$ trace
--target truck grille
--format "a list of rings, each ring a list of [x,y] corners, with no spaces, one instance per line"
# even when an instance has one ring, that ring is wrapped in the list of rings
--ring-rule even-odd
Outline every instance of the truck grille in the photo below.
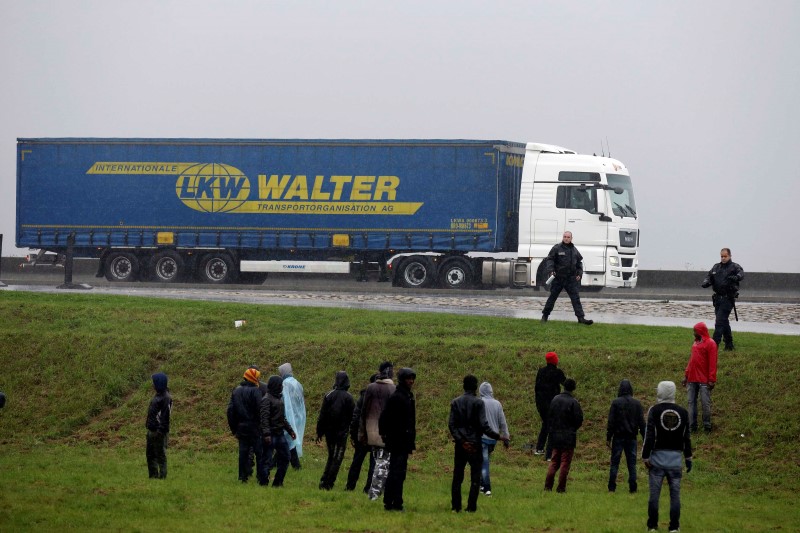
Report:
[[[619,230],[619,236],[620,246],[627,248],[634,248],[637,246],[637,242],[638,232],[634,230],[633,231],[627,230]]]

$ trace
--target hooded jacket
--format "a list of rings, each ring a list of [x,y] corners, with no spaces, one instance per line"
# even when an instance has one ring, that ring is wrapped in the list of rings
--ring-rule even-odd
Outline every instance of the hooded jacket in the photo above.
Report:
[[[645,424],[643,409],[641,403],[633,397],[633,389],[629,380],[623,379],[619,386],[618,397],[612,401],[608,418],[606,441],[610,441],[614,438],[623,439],[636,439],[639,432],[644,438]]]
[[[572,278],[582,276],[583,272],[582,256],[572,242],[568,243],[560,242],[552,247],[546,259],[545,268],[547,273],[555,272],[557,278]]]
[[[284,403],[282,399],[283,385],[280,376],[271,376],[268,381],[267,386],[268,392],[263,398],[260,403],[260,430],[264,436],[278,435],[282,432],[285,431],[290,433],[294,431],[285,414]]]
[[[653,465],[664,468],[680,468],[680,458],[681,452],[687,460],[692,458],[692,451],[687,410],[675,404],[675,384],[670,381],[664,381],[659,383],[657,390],[657,403],[648,411],[646,428],[642,454],[642,459],[650,459]]]
[[[548,415],[548,419],[550,424],[549,441],[554,449],[575,449],[577,441],[577,430],[581,427],[583,420],[583,413],[579,403],[570,392],[565,391],[554,398],[550,404]]]
[[[302,444],[307,418],[307,414],[304,399],[304,390],[302,385],[293,375],[293,370],[290,363],[284,363],[278,367],[280,376],[283,380],[283,398],[286,417],[296,433],[296,439],[287,436],[290,450],[295,448],[298,456],[302,458]]]
[[[395,391],[395,386],[391,378],[384,372],[379,379],[369,385],[365,392],[363,405],[359,425],[359,441],[372,446],[384,447],[385,443],[382,438],[379,431],[379,419],[382,412],[388,399]]]
[[[244,379],[233,391],[227,409],[227,419],[231,432],[238,437],[248,437],[259,436],[261,433],[259,428],[260,406],[262,398],[262,394],[257,385]]]
[[[167,387],[168,379],[166,375],[162,373],[157,373],[152,376],[152,379],[156,393],[152,399],[149,406],[146,422],[146,428],[151,431],[155,431],[164,434],[169,433],[170,425],[170,419],[172,404],[172,399]]]
[[[334,386],[323,398],[316,427],[316,433],[318,438],[324,437],[329,440],[340,441],[346,440],[355,405],[352,395],[348,391],[350,384],[349,377],[345,371],[337,371]]]
[[[409,368],[402,368],[398,374],[398,384],[392,394],[387,400],[385,407],[379,418],[379,432],[385,444],[385,448],[391,453],[408,454],[415,450],[416,424],[415,398],[410,388],[406,385],[405,380],[412,377],[416,378],[414,371]]]
[[[485,415],[490,428],[501,436],[501,438],[509,438],[509,433],[507,423],[502,404],[494,398],[492,385],[488,382],[483,382],[479,388],[480,397],[484,403]],[[487,435],[484,435],[483,438],[496,442],[497,439],[493,439]]]
[[[707,384],[710,383],[716,383],[718,348],[714,340],[709,337],[708,329],[703,322],[699,322],[694,327],[694,332],[702,337],[699,341],[695,341],[692,346],[690,358],[685,371],[686,382]]]

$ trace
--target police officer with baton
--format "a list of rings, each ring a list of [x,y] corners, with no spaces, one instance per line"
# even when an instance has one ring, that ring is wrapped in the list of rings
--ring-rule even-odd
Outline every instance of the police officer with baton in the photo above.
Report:
[[[735,318],[738,322],[738,315],[735,308],[735,301],[739,294],[739,283],[744,277],[744,272],[741,266],[731,260],[731,252],[729,248],[722,248],[720,254],[721,262],[714,265],[708,273],[702,284],[703,288],[712,287],[714,292],[712,299],[716,317],[713,338],[717,345],[724,339],[724,350],[729,351],[735,350],[729,320],[729,315],[733,309]]]

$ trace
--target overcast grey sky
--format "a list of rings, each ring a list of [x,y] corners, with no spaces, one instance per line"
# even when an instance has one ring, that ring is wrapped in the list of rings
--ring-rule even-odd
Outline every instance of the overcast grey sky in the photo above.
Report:
[[[795,242],[800,195],[800,7],[798,0],[654,1],[398,1],[76,0],[0,0],[0,221],[4,256],[25,254],[15,248],[16,137],[427,138],[500,139],[558,144],[583,153],[600,152],[600,142],[608,138],[612,155],[627,164],[634,181],[641,226],[641,269],[708,270],[718,259],[719,247],[728,246],[746,271],[800,272],[800,246]]]

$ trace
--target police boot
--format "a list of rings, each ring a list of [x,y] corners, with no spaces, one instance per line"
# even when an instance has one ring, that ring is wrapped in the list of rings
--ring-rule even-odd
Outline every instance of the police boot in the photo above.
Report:
[[[587,319],[584,317],[578,317],[578,322],[582,324],[588,325],[592,325],[593,324],[593,320]]]

